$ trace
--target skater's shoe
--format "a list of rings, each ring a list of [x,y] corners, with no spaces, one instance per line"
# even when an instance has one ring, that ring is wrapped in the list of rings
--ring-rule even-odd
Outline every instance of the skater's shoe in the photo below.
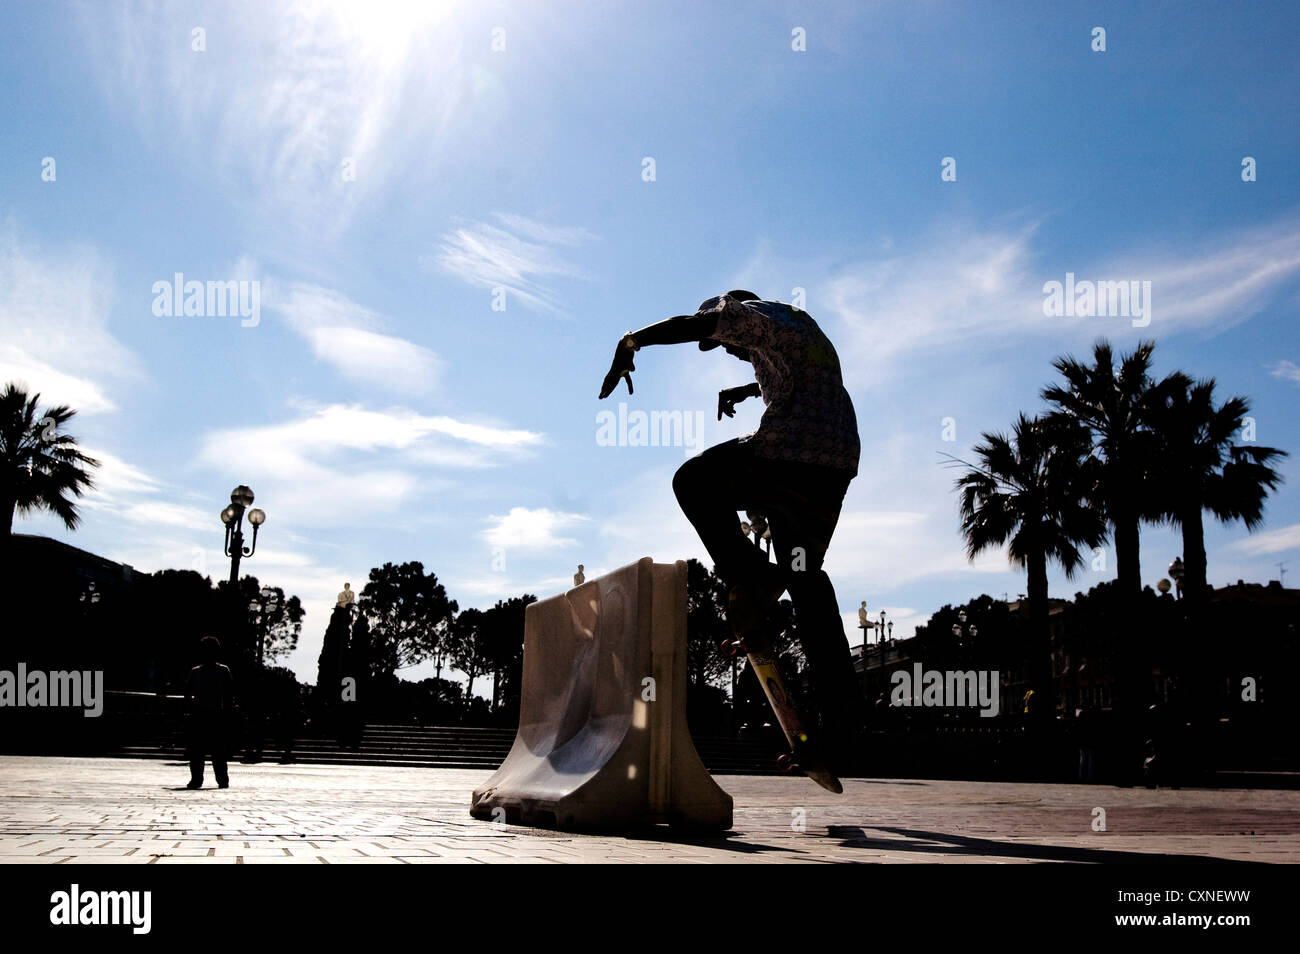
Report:
[[[192,780],[187,784],[186,788],[191,790],[195,790],[200,789],[202,785],[202,781],[196,781]]]

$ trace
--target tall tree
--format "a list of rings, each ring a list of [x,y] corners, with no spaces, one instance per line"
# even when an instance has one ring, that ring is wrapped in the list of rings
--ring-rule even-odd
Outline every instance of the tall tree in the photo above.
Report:
[[[525,595],[498,602],[491,608],[484,611],[481,623],[491,669],[494,674],[494,700],[498,710],[517,717],[520,698],[526,614],[527,606],[538,600],[533,594]]]
[[[1156,384],[1150,374],[1154,342],[1141,342],[1133,352],[1121,358],[1117,368],[1110,343],[1103,338],[1094,345],[1094,363],[1088,366],[1071,357],[1058,357],[1053,365],[1066,381],[1045,388],[1042,396],[1056,407],[1052,417],[1084,425],[1092,436],[1092,454],[1099,462],[1091,497],[1103,505],[1112,527],[1120,591],[1135,600],[1141,591],[1140,550],[1140,521],[1158,518],[1157,490],[1148,478],[1153,474],[1159,448],[1149,424],[1153,411],[1168,393],[1186,387],[1189,379],[1178,371]]]
[[[235,634],[240,642],[239,646],[226,647],[227,652],[235,652],[243,656],[250,665],[256,660],[258,644],[262,642],[264,659],[273,661],[296,648],[305,612],[297,595],[286,597],[282,587],[261,586],[257,577],[247,574],[239,580],[237,593],[232,597],[228,580],[220,580],[217,584],[220,605],[233,605],[237,611]]]
[[[459,611],[452,625],[446,647],[446,657],[451,664],[466,674],[467,682],[464,698],[467,709],[473,695],[473,684],[476,678],[490,668],[492,661],[491,647],[488,633],[483,624],[485,613],[473,608]]]
[[[320,705],[331,706],[340,699],[340,684],[352,623],[353,608],[348,605],[336,605],[333,610],[323,638],[322,649],[318,659],[318,671],[314,696]]]
[[[722,654],[720,647],[722,642],[732,634],[726,618],[727,598],[727,587],[717,576],[693,557],[687,564],[687,641],[686,648],[688,679],[693,686],[703,686],[714,682],[732,668],[732,660]]]
[[[1288,454],[1276,448],[1237,442],[1251,409],[1245,397],[1233,397],[1217,407],[1214,398],[1215,381],[1207,378],[1183,389],[1170,389],[1153,413],[1152,424],[1159,441],[1159,483],[1162,489],[1161,517],[1182,529],[1184,570],[1183,593],[1193,609],[1204,603],[1207,590],[1207,562],[1204,540],[1203,513],[1207,511],[1224,523],[1239,519],[1252,531],[1262,524],[1264,500],[1283,478],[1270,464]]]
[[[978,462],[955,482],[960,494],[961,527],[969,559],[989,548],[1007,545],[1010,561],[1027,570],[1031,629],[1036,646],[1031,680],[1043,699],[1053,698],[1049,691],[1051,651],[1047,572],[1049,563],[1056,561],[1071,578],[1084,562],[1079,547],[1098,547],[1106,537],[1105,521],[1099,508],[1089,501],[1088,492],[1095,479],[1096,462],[1089,456],[1090,439],[1085,427],[1062,419],[1028,418],[1021,413],[1010,436],[986,432],[973,450]],[[1039,713],[1045,716],[1050,710],[1040,708]]]
[[[426,574],[420,561],[397,564],[387,563],[370,571],[369,581],[361,593],[358,605],[361,613],[368,618],[370,629],[370,673],[375,676],[390,677],[398,669],[414,665],[440,653],[444,648],[458,605],[447,596],[445,589],[433,573]]]
[[[79,517],[75,500],[94,486],[89,470],[99,462],[79,451],[76,439],[62,429],[76,412],[65,404],[38,411],[39,393],[29,396],[20,385],[10,382],[0,394],[0,551],[8,552],[15,511],[24,517],[37,510],[48,510],[60,518],[69,530],[77,529]]]

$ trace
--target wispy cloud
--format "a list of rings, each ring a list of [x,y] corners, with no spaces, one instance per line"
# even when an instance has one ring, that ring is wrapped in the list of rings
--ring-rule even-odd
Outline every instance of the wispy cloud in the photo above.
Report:
[[[382,333],[387,323],[383,316],[356,303],[338,291],[311,284],[291,283],[282,298],[273,291],[272,306],[284,315],[289,327],[307,340],[317,358],[331,365],[349,379],[385,391],[414,395],[427,393],[435,388],[443,367],[443,360],[433,351],[402,338]]]
[[[1271,530],[1253,534],[1230,544],[1231,549],[1253,556],[1272,554],[1300,548],[1300,522]]]
[[[492,525],[482,534],[490,544],[507,550],[534,551],[573,546],[579,542],[574,538],[562,536],[560,532],[588,522],[589,518],[584,515],[551,510],[547,508],[531,509],[523,507],[512,507],[507,515],[491,515],[488,519]]]
[[[358,205],[405,168],[413,154],[445,128],[469,93],[460,30],[444,28],[457,4],[305,0],[285,5],[242,0],[205,13],[182,5],[158,2],[117,7],[87,3],[80,12],[89,55],[110,98],[136,117],[149,143],[164,143],[216,172],[215,181],[246,202],[246,208],[270,217],[293,211],[289,221],[305,229],[343,226]],[[352,159],[356,177],[350,181],[343,174],[343,161]],[[200,51],[194,29],[205,30]]]
[[[159,500],[150,500],[131,504],[121,509],[120,514],[124,519],[137,523],[193,530],[214,532],[218,525],[215,513],[203,510],[197,507]]]
[[[99,462],[99,467],[95,469],[93,474],[95,486],[94,495],[116,501],[126,495],[156,493],[161,487],[156,479],[139,468],[111,453],[94,447],[83,447],[84,452]]]
[[[116,406],[96,381],[66,373],[11,345],[0,345],[0,382],[16,382],[25,386],[30,394],[40,394],[43,406],[66,404],[82,414],[92,414],[115,410]],[[4,312],[0,309],[0,321]]]
[[[1300,384],[1300,366],[1288,360],[1280,360],[1270,368],[1270,375]]]
[[[302,414],[283,423],[214,431],[204,437],[197,457],[200,464],[226,473],[232,461],[239,461],[241,479],[269,491],[283,514],[306,526],[352,525],[377,516],[394,514],[418,495],[447,489],[451,482],[433,475],[448,468],[493,466],[542,444],[543,436],[535,432],[470,423],[443,416],[426,416],[405,408],[369,410],[357,405],[304,405]]]
[[[40,391],[43,404],[67,404],[87,415],[116,409],[103,382],[139,374],[139,360],[107,330],[113,303],[113,272],[94,249],[84,248],[47,250],[20,236],[15,222],[0,224],[0,325],[5,331],[0,347],[0,381],[16,380],[25,383],[32,392]]]
[[[533,310],[559,314],[564,311],[556,293],[543,279],[562,277],[587,278],[585,274],[562,257],[560,249],[575,246],[594,239],[594,235],[584,228],[549,225],[516,214],[492,213],[497,223],[479,222],[461,225],[443,235],[437,251],[422,260],[426,266],[447,272],[476,287],[491,289],[501,287]]]
[[[861,261],[833,272],[823,292],[830,312],[838,318],[846,332],[843,345],[836,341],[850,382],[877,380],[899,358],[917,351],[954,348],[971,339],[1007,338],[1022,331],[1035,317],[1042,322],[1041,297],[1032,297],[1037,287],[1033,271],[1032,226],[1015,232],[952,229],[902,253]]]
[[[900,359],[919,354],[950,353],[974,344],[984,351],[1032,338],[1077,338],[1084,342],[1101,334],[1154,336],[1191,330],[1219,332],[1253,316],[1300,276],[1300,225],[1292,220],[1223,233],[1200,245],[1128,252],[1046,264],[1035,241],[1044,221],[1014,231],[993,227],[947,226],[901,250],[893,250],[829,270],[818,296],[842,328],[836,340],[851,384],[862,386],[877,382],[901,366]],[[1127,318],[1051,318],[1043,316],[1043,283],[1064,280],[1067,270],[1082,280],[1151,281],[1153,319],[1148,327],[1133,328]]]
[[[1133,254],[1104,277],[1151,279],[1156,315],[1151,331],[1171,331],[1192,328],[1222,331],[1258,313],[1285,285],[1300,276],[1300,225],[1292,220],[1218,234],[1198,248],[1167,249],[1157,255]]]

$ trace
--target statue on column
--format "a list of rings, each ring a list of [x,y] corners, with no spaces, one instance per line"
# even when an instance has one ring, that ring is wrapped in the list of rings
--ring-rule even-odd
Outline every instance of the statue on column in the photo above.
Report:
[[[350,608],[355,601],[355,592],[351,589],[349,581],[344,583],[344,589],[337,595],[337,606]]]

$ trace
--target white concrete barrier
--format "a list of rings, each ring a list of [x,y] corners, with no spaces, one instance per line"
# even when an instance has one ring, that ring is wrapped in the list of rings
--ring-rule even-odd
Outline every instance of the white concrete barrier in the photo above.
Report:
[[[686,563],[654,564],[649,557],[527,607],[519,729],[509,754],[497,772],[473,794],[471,812],[474,817],[544,827],[577,828],[616,828],[663,823],[688,828],[726,830],[732,822],[732,799],[709,776],[695,750],[686,721]]]

